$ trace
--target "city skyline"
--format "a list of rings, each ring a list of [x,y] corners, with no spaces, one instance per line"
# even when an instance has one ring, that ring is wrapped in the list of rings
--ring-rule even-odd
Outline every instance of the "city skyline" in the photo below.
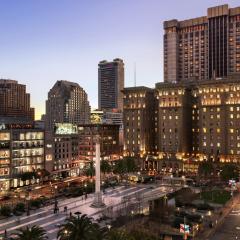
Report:
[[[3,35],[0,41],[0,49],[2,54],[1,67],[1,78],[16,79],[19,83],[27,85],[27,90],[31,95],[31,106],[35,108],[37,120],[44,112],[47,93],[55,81],[63,79],[76,82],[85,89],[89,96],[90,103],[93,108],[97,106],[97,66],[99,61],[117,58],[122,58],[125,63],[125,87],[134,86],[134,62],[137,66],[137,85],[145,85],[152,88],[156,82],[163,81],[163,21],[175,18],[180,20],[197,16],[205,16],[206,8],[227,3],[231,7],[236,7],[239,2],[234,0],[230,1],[205,0],[200,2],[194,2],[189,0],[181,1],[169,1],[163,4],[159,1],[142,1],[123,1],[119,2],[101,1],[101,5],[97,0],[90,3],[74,1],[70,5],[68,1],[55,2],[41,1],[27,1],[20,3],[16,1],[0,3],[2,10],[2,20],[0,24],[2,31],[8,33]],[[184,14],[188,8],[188,14]]]

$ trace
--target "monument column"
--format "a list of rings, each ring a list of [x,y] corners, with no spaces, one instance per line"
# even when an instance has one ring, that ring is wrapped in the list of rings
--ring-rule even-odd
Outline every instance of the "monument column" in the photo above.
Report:
[[[95,198],[91,206],[93,207],[100,208],[105,206],[105,205],[102,200],[101,185],[101,180],[100,173],[101,175],[100,164],[100,137],[101,136],[97,135],[95,150],[96,148],[95,172]]]

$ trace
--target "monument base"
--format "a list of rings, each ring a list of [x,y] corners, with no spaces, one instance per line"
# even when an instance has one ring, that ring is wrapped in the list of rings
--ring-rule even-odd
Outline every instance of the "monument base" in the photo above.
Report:
[[[93,202],[90,206],[94,208],[102,208],[106,206],[103,202],[102,199],[102,194],[101,192],[97,192],[96,194],[95,192],[95,198]]]

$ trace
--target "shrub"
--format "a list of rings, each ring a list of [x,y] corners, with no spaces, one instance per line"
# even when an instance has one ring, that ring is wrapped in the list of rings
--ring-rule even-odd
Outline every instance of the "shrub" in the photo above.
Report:
[[[29,207],[36,208],[40,208],[42,202],[40,201],[42,200],[36,199],[35,200],[31,200],[29,204],[31,206]]]
[[[214,208],[208,204],[198,204],[197,207],[198,210],[214,210]]]
[[[10,207],[8,206],[2,206],[0,210],[1,215],[7,217],[11,216],[11,214],[12,212]]]
[[[25,212],[25,204],[23,203],[18,203],[15,207],[13,211],[16,212]]]

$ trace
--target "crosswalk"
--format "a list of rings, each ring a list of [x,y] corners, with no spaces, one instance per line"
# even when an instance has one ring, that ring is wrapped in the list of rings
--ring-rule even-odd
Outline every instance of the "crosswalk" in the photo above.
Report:
[[[0,221],[0,234],[4,234],[5,228],[8,233],[14,233],[17,229],[28,226],[37,225],[44,228],[46,230],[50,240],[56,239],[56,235],[59,228],[59,224],[62,224],[71,211],[73,214],[78,211],[87,215],[95,219],[98,218],[103,211],[103,209],[90,208],[90,206],[93,200],[93,194],[90,194],[86,200],[81,197],[67,199],[59,201],[59,207],[60,211],[59,214],[53,214],[53,205],[41,208],[35,212],[31,212],[31,216],[14,217],[8,218],[10,219]],[[103,197],[107,206],[112,205],[114,206],[120,203],[123,197],[130,196],[139,193],[144,193],[150,191],[148,188],[132,186],[127,188],[123,186],[119,186],[114,189],[108,189]],[[68,208],[68,214],[64,213],[63,209],[66,205]]]

